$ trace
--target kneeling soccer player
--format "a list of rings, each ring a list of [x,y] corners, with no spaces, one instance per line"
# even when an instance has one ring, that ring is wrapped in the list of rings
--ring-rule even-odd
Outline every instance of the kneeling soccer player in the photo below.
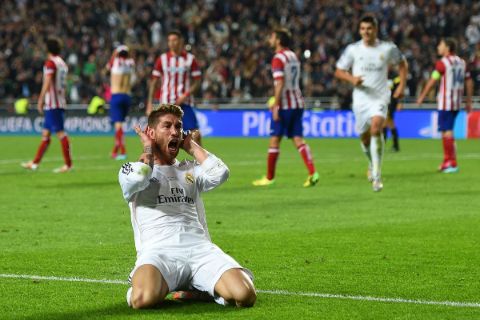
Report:
[[[208,293],[218,304],[231,304],[241,307],[252,307],[256,300],[256,292],[251,279],[251,273],[240,265],[211,241],[207,227],[204,208],[200,193],[208,191],[220,185],[228,178],[229,170],[221,160],[198,145],[194,140],[195,133],[182,136],[182,110],[177,105],[163,104],[149,115],[147,127],[142,131],[138,125],[135,129],[141,140],[144,150],[139,162],[127,163],[123,165],[119,173],[119,181],[125,198],[129,204],[137,254],[136,264],[130,275],[131,288],[127,291],[127,303],[134,308],[148,308],[157,305],[164,300],[169,292],[179,290],[195,290]],[[195,161],[186,160],[179,162],[176,158],[181,148],[194,157]]]

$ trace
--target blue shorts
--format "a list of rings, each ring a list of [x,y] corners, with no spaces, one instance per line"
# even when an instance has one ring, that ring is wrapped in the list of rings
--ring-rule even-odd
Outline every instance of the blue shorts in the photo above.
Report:
[[[127,94],[112,94],[110,104],[110,108],[109,113],[110,115],[110,119],[112,123],[119,122],[124,122],[126,117],[128,113],[131,102],[131,97]]]
[[[303,115],[304,109],[289,109],[285,110],[279,110],[280,121],[271,121],[270,130],[270,136],[282,136],[286,135],[288,138],[297,137],[303,137]]]
[[[63,109],[51,109],[49,110],[45,110],[44,113],[44,123],[43,128],[48,130],[53,133],[64,131],[64,114],[65,110]]]
[[[193,108],[192,107],[192,106],[186,104],[182,104],[181,107],[184,113],[183,118],[183,129],[185,130],[189,130],[198,129],[199,125]]]
[[[454,128],[454,123],[459,111],[458,110],[456,111],[438,111],[438,130],[442,132],[447,131],[452,131]]]

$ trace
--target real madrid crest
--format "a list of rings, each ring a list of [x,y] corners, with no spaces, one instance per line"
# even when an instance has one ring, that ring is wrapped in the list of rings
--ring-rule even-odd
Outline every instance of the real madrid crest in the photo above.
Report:
[[[185,181],[190,184],[193,184],[194,182],[194,178],[192,174],[190,173],[186,173],[185,176]]]
[[[382,54],[380,54],[380,57],[379,57],[382,62],[384,59],[384,55]]]

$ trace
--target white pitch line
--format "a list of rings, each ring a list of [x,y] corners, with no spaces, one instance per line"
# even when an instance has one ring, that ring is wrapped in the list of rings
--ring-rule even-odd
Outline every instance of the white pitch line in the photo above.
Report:
[[[366,301],[412,304],[425,305],[433,305],[453,307],[457,307],[480,308],[480,302],[435,301],[398,298],[379,297],[352,295],[307,292],[294,292],[282,290],[257,290],[258,293],[277,295],[314,297],[332,299],[338,299],[364,301]],[[0,278],[20,279],[37,280],[63,281],[70,282],[98,283],[107,284],[115,284],[128,285],[127,281],[120,280],[98,279],[93,279],[74,277],[66,277],[44,276],[33,275],[11,274],[0,274]]]

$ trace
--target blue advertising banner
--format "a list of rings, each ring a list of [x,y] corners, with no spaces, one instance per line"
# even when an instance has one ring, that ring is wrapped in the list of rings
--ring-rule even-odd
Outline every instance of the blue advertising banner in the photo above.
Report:
[[[269,110],[199,110],[196,112],[201,131],[204,136],[223,137],[269,137],[271,119]],[[350,138],[359,136],[355,129],[355,120],[352,111],[317,111],[307,110],[304,114],[303,125],[305,137],[314,138]],[[403,110],[396,113],[395,120],[402,138],[436,138],[440,137],[437,124],[438,114],[435,110]],[[108,116],[91,116],[77,112],[69,111],[66,115],[65,130],[72,135],[108,135],[112,134],[113,127],[109,120]],[[43,124],[43,118],[35,115],[25,116],[16,116],[0,115],[0,135],[23,135],[40,134]],[[455,127],[455,138],[463,138],[467,137],[467,120],[466,113],[462,111],[457,117]],[[143,126],[146,122],[146,117],[142,115],[133,115],[128,117],[125,126],[125,133],[133,134],[133,126],[138,123]]]

